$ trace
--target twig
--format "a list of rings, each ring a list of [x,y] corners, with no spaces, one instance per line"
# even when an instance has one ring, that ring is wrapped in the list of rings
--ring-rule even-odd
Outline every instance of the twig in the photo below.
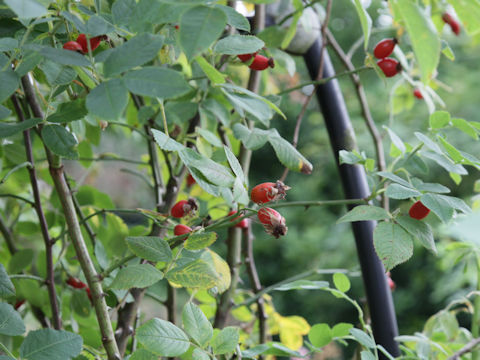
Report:
[[[24,279],[35,280],[44,283],[45,281],[45,279],[38,276],[26,274],[12,274],[14,275],[9,275],[9,278],[12,279]]]
[[[121,359],[114,336],[101,283],[99,279],[85,243],[77,217],[70,191],[66,183],[60,159],[45,148],[50,168],[50,173],[61,202],[70,237],[73,243],[77,257],[85,276],[90,289],[102,338],[102,342],[107,354],[109,360],[117,360]],[[32,86],[26,76],[22,80],[27,100],[35,117],[43,118],[43,112],[38,103]]]
[[[368,204],[369,199],[347,199],[335,200],[313,201],[303,201],[287,202],[269,205],[270,207],[275,208],[294,207],[298,207],[303,206],[307,208],[313,206],[329,206],[338,205],[361,204]]]
[[[32,166],[30,162],[26,161],[28,162],[24,162],[15,166],[9,171],[8,171],[0,181],[0,185],[4,183],[8,178],[8,177],[16,171],[22,168],[26,167],[30,167]]]
[[[476,346],[480,344],[480,338],[476,338],[467,343],[466,345],[447,359],[448,360],[456,360],[460,359],[461,356],[465,354],[473,351]]]
[[[361,83],[359,75],[355,73],[351,73],[351,78],[355,86],[357,96],[362,110],[362,114],[365,120],[368,129],[374,142],[377,161],[379,171],[386,171],[386,161],[385,161],[383,145],[381,136],[372,117],[365,92]],[[328,40],[332,48],[344,65],[347,70],[351,71],[355,69],[354,65],[346,55],[331,32],[327,30],[326,35]],[[389,211],[389,204],[388,197],[382,194],[382,204],[385,210]]]
[[[0,231],[2,234],[8,247],[9,251],[12,255],[16,253],[17,251],[11,230],[2,216],[0,216]]]
[[[36,205],[34,203],[34,202],[24,197],[18,195],[12,194],[0,194],[0,197],[9,197],[17,199],[27,203],[32,206]]]
[[[325,35],[330,17],[332,5],[332,0],[328,0],[326,8],[326,13],[324,21],[322,25],[321,30],[322,45],[320,53],[320,61],[316,81],[321,80],[323,76],[324,62],[325,57],[324,55],[326,44],[326,40]],[[315,94],[319,84],[315,84],[312,93],[308,96],[303,105],[300,112],[297,117],[293,136],[292,145],[296,148],[297,146],[301,124],[308,105]],[[281,177],[280,176],[280,181],[284,181],[289,173],[289,169],[285,167],[284,171]]]
[[[253,246],[254,236],[252,232],[250,225],[244,232],[245,236],[245,241],[243,250],[244,254],[244,259],[251,286],[254,294],[258,294],[262,289],[261,283],[258,274],[255,263],[253,251]],[[267,315],[265,309],[263,297],[259,297],[256,301],[257,305],[257,315],[259,322],[259,343],[262,344],[267,341],[267,332],[266,325]]]
[[[38,218],[41,231],[45,246],[46,266],[46,278],[45,282],[47,286],[52,313],[52,320],[54,328],[58,330],[62,328],[62,324],[55,285],[52,248],[53,246],[48,230],[48,226],[45,215],[43,211],[35,166],[29,128],[23,132],[27,162],[29,162],[28,170],[34,199],[34,207]],[[15,94],[10,97],[20,122],[26,121],[19,102]],[[22,83],[27,97],[32,95],[27,94],[27,91],[32,90],[28,77],[24,76],[22,79]],[[29,90],[25,88],[29,86]]]

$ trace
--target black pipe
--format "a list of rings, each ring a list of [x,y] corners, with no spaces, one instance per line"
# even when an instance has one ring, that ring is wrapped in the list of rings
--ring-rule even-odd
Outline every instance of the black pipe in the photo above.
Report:
[[[376,343],[382,345],[392,356],[400,356],[400,350],[393,337],[398,336],[398,330],[393,301],[383,265],[375,252],[373,244],[373,232],[376,225],[374,221],[352,222],[353,230],[363,277],[365,290],[371,318],[372,328]],[[338,82],[334,79],[317,87],[316,95],[324,117],[331,144],[339,170],[342,183],[347,199],[354,198],[364,198],[370,195],[366,177],[363,167],[357,165],[339,164],[339,150],[345,150],[352,151],[356,145],[355,135]],[[317,78],[321,56],[322,46],[319,38],[303,56],[312,80]],[[328,53],[324,50],[323,78],[334,76],[335,72]],[[356,205],[350,205],[350,209]]]

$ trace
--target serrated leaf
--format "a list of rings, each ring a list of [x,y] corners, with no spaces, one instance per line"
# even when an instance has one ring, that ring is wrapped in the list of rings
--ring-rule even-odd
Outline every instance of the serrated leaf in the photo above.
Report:
[[[158,360],[158,355],[155,354],[143,348],[141,348],[132,353],[132,355],[127,359],[132,360]],[[116,4],[118,1],[115,3]]]
[[[72,121],[81,119],[87,115],[87,110],[85,106],[85,99],[78,99],[71,101],[62,103],[58,106],[57,111],[53,114],[47,117],[48,122],[60,123],[64,123]]]
[[[468,173],[466,169],[461,165],[459,164],[455,164],[448,158],[445,155],[432,152],[422,152],[423,157],[429,158],[445,169],[447,171],[451,173],[462,175],[467,175]]]
[[[410,0],[395,0],[393,3],[396,14],[401,16],[409,36],[415,56],[420,68],[422,81],[426,83],[429,81],[439,62],[440,52],[441,48],[439,38],[431,19],[419,5],[417,2]]]
[[[351,286],[350,281],[346,275],[342,273],[335,273],[333,276],[333,281],[336,288],[340,291],[344,293],[348,292]]]
[[[193,288],[208,289],[214,286],[218,280],[218,275],[214,269],[204,260],[198,259],[194,261],[178,267],[174,268],[166,273],[166,278],[176,284],[189,288]]]
[[[408,198],[420,196],[421,194],[420,192],[410,187],[406,187],[402,185],[398,184],[390,184],[387,188],[385,194],[387,196],[394,199],[408,199]]]
[[[114,26],[108,22],[102,17],[97,15],[91,15],[86,24],[87,31],[86,31],[90,36],[91,37],[102,35],[112,32],[115,30]]]
[[[170,69],[155,67],[144,67],[143,69],[128,72],[124,77],[125,85],[127,89],[136,94],[164,99],[173,99],[185,94],[191,89],[181,73]]]
[[[10,336],[16,336],[24,334],[25,330],[25,326],[21,317],[19,313],[9,304],[1,302],[0,305],[0,334]]]
[[[133,253],[139,257],[147,260],[155,262],[159,261],[168,262],[172,259],[172,252],[168,243],[163,239],[159,237],[149,236],[140,236],[136,237],[127,237],[126,240],[128,246]]]
[[[350,333],[359,343],[367,348],[373,348],[375,347],[375,343],[373,339],[367,334],[363,331],[359,329],[355,328],[351,328],[353,329],[350,329]]]
[[[221,84],[225,83],[225,79],[226,75],[223,74],[219,71],[212,65],[203,57],[198,55],[195,59],[197,63],[205,74],[213,84]]]
[[[214,232],[205,232],[201,233],[194,233],[190,235],[187,239],[184,244],[185,249],[193,251],[204,249],[204,248],[209,246],[214,243],[217,239],[218,235]]]
[[[136,338],[146,349],[158,355],[171,357],[180,356],[188,350],[190,346],[190,342],[186,334],[179,328],[167,321],[156,318],[150,320],[138,328],[136,332]]]
[[[313,166],[294,146],[284,139],[277,135],[271,135],[268,139],[269,142],[273,147],[277,157],[282,164],[291,170],[299,172],[306,174],[310,174],[313,170]]]
[[[4,0],[5,4],[11,8],[17,15],[21,19],[27,19],[39,17],[44,15],[48,13],[47,8],[41,3],[37,1],[33,0]]]
[[[95,88],[87,95],[86,102],[86,107],[91,114],[106,120],[117,120],[122,114],[128,103],[128,91],[124,84],[123,80],[119,79],[113,79],[108,81],[103,82]]]
[[[265,43],[260,39],[254,36],[248,35],[241,35],[235,34],[226,37],[218,41],[214,48],[214,51],[221,54],[233,55],[250,54],[257,52],[265,46]]]
[[[235,175],[239,178],[241,182],[245,184],[246,181],[245,178],[242,167],[237,158],[230,149],[226,146],[224,146],[224,150],[229,164]]]
[[[406,261],[413,255],[413,240],[410,234],[405,231],[400,225],[394,223],[380,222],[375,229],[373,236],[375,249],[377,254],[388,272],[397,265]]]
[[[222,33],[226,24],[227,18],[223,11],[217,8],[207,7],[209,6],[199,5],[185,11],[180,18],[179,41],[181,47],[188,59],[192,59],[197,55],[206,50]]]
[[[148,33],[144,33],[135,36],[120,46],[114,49],[105,61],[104,66],[105,76],[110,77],[135,67],[142,65],[155,58],[162,47],[164,42],[164,37],[160,35],[155,35]]]
[[[161,149],[169,151],[178,151],[184,149],[185,147],[168,136],[164,133],[155,129],[152,129],[152,133],[156,142],[159,146]]]
[[[53,62],[63,65],[70,65],[83,66],[85,67],[90,66],[90,63],[86,57],[77,52],[63,49],[44,46],[39,51],[41,55]]]
[[[241,14],[232,7],[218,4],[215,4],[214,7],[223,10],[227,17],[227,23],[232,26],[238,29],[239,30],[250,32],[250,24],[246,17]]]
[[[47,125],[43,127],[41,132],[44,143],[52,152],[60,156],[64,157],[68,159],[78,159],[78,153],[76,149],[77,143],[78,145],[76,138],[61,125],[51,125]]]
[[[371,205],[360,205],[356,206],[346,214],[337,220],[337,224],[344,222],[364,221],[371,220],[381,220],[389,218],[390,216],[389,212],[380,207],[375,206]]]
[[[308,334],[308,338],[312,345],[317,348],[321,348],[325,346],[331,342],[333,337],[332,330],[328,324],[320,323],[322,324],[317,324],[313,325]]]
[[[44,120],[37,118],[32,118],[34,119],[29,119],[18,123],[12,124],[10,124],[0,123],[0,138],[3,138],[8,137],[17,133],[31,128],[42,122]]]
[[[406,215],[404,215],[396,218],[397,223],[401,226],[416,239],[428,250],[437,255],[437,252],[434,239],[433,232],[429,224]]]
[[[239,329],[236,327],[230,327],[232,326],[223,328],[212,340],[211,344],[213,351],[216,355],[220,355],[233,352],[238,344],[239,338]]]
[[[19,79],[17,75],[12,69],[8,68],[0,72],[0,84],[2,84],[0,87],[0,102],[2,102],[10,96],[18,88],[19,84]]]
[[[195,342],[203,348],[213,336],[213,328],[210,322],[201,310],[194,303],[189,302],[185,306],[182,313],[182,318],[183,326],[186,332],[189,336],[195,340]]]
[[[0,298],[4,298],[15,295],[15,288],[8,275],[3,265],[3,264],[0,263]]]
[[[420,199],[423,205],[424,205],[436,214],[442,221],[446,223],[452,218],[454,210],[452,206],[446,201],[438,195],[434,194],[425,194]]]
[[[130,265],[123,268],[119,271],[110,286],[111,289],[121,289],[140,288],[144,288],[154,284],[163,278],[163,273],[159,270],[149,264],[140,264],[136,265]]]
[[[69,360],[79,355],[82,349],[83,340],[81,336],[73,333],[61,330],[43,329],[42,330],[30,331],[20,347],[20,354],[22,358],[29,360]]]
[[[372,25],[372,21],[368,13],[364,7],[363,6],[361,1],[359,0],[352,0],[355,6],[357,14],[359,18],[361,25],[363,33],[364,39],[364,47],[365,51],[367,49]]]

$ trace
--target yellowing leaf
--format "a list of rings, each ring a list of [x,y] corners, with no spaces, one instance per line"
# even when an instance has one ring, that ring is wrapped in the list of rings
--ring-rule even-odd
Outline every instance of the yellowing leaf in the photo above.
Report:
[[[302,317],[298,316],[292,316],[284,317],[278,314],[277,318],[279,327],[279,333],[281,342],[287,347],[293,350],[298,350],[302,346],[303,342],[303,335],[307,335],[310,330],[310,326],[306,320]]]

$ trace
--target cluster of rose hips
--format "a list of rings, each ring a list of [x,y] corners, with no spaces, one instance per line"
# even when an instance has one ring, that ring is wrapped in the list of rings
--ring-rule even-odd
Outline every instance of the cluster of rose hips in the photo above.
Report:
[[[85,34],[80,34],[75,41],[70,41],[64,44],[63,47],[64,49],[78,52],[82,54],[87,54],[88,50],[87,39]],[[93,37],[89,39],[91,51],[93,51],[100,45],[101,41],[107,39],[106,35],[99,36]]]
[[[76,289],[85,289],[89,298],[90,302],[94,302],[93,301],[90,289],[86,284],[78,279],[73,277],[69,277],[66,282],[67,284]]]
[[[260,184],[254,187],[251,192],[251,200],[256,204],[260,205],[285,198],[286,192],[290,188],[281,181],[277,181],[276,183],[269,182]],[[278,212],[271,208],[263,207],[258,211],[257,216],[260,222],[264,227],[266,232],[272,235],[276,238],[280,236],[286,235],[288,228],[287,229],[285,218]]]
[[[250,69],[257,70],[259,71],[267,69],[269,67],[274,68],[275,64],[273,58],[268,58],[264,56],[257,53],[252,53],[254,54],[244,54],[238,55],[238,57],[242,62],[247,63]]]
[[[374,55],[377,59],[381,59],[377,63],[377,64],[381,70],[382,70],[386,77],[393,77],[402,70],[400,63],[396,60],[392,58],[388,57],[394,50],[395,46],[398,41],[394,38],[390,39],[383,39],[375,46],[374,51]]]
[[[442,20],[447,24],[449,25],[453,33],[458,36],[460,33],[460,24],[448,13],[444,13],[442,16]]]
[[[171,208],[170,213],[172,217],[179,219],[188,216],[193,216],[198,208],[197,202],[192,198],[186,200],[180,200]],[[192,232],[192,228],[186,225],[179,224],[174,227],[174,235],[177,236],[184,235]]]

